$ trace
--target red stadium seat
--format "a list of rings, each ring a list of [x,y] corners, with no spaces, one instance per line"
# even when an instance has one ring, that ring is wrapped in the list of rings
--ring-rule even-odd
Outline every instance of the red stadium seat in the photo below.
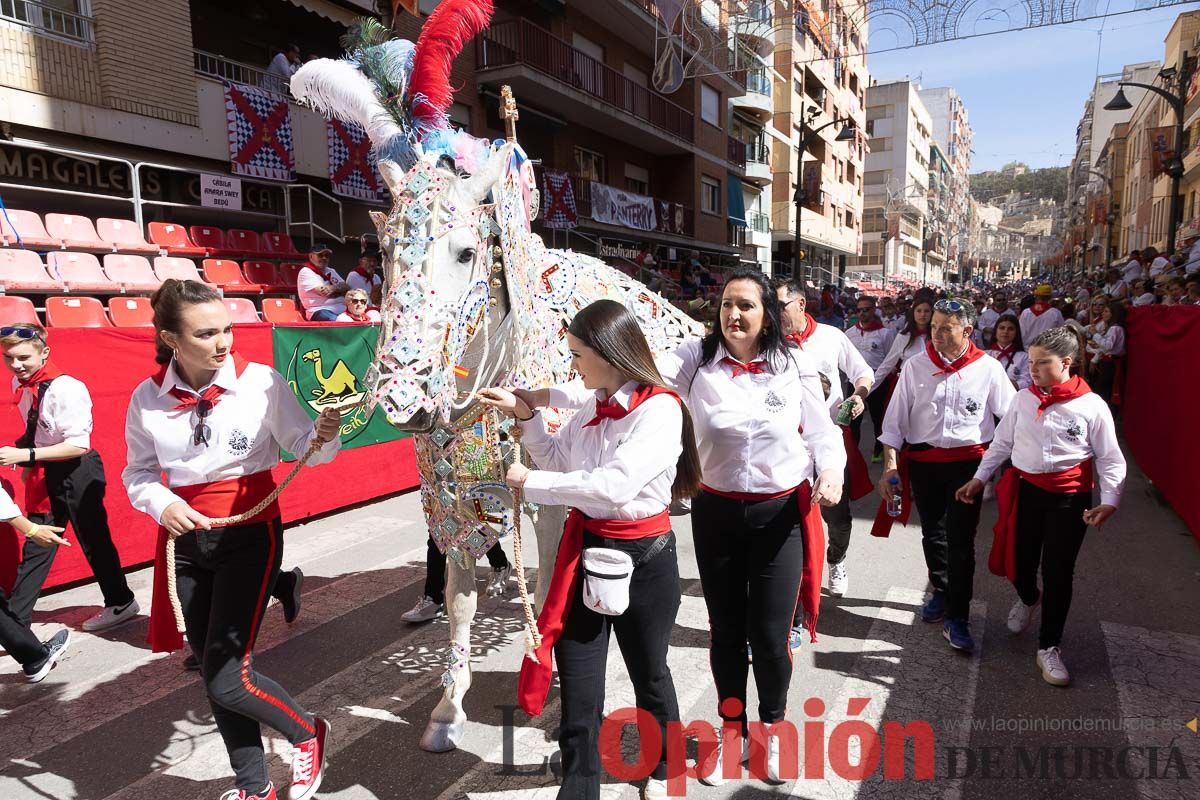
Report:
[[[259,234],[255,231],[243,229],[231,229],[226,232],[225,237],[226,246],[230,249],[238,250],[250,256],[262,257],[269,254],[262,243]]]
[[[5,247],[24,247],[28,249],[61,249],[61,242],[53,238],[46,230],[41,218],[37,213],[23,210],[7,209],[4,213],[0,213],[0,239]]]
[[[276,288],[281,291],[296,292],[298,284],[298,275],[301,269],[305,267],[306,263],[285,262],[280,264],[277,273],[277,281]]]
[[[108,302],[108,312],[113,325],[117,327],[153,327],[153,310],[148,297],[111,297]]]
[[[295,301],[290,298],[264,298],[262,302],[263,310],[263,320],[277,325],[299,323],[306,322]]]
[[[70,291],[113,293],[118,293],[122,290],[120,284],[111,280],[104,272],[95,254],[65,251],[53,251],[47,254],[47,268],[51,275],[64,283]]]
[[[303,256],[287,233],[268,232],[261,235],[265,251],[277,258],[291,258]]]
[[[51,292],[62,291],[63,287],[61,283],[49,275],[39,255],[31,250],[5,249],[0,251],[0,286],[7,292]]]
[[[190,237],[185,227],[170,223],[152,222],[148,224],[151,241],[167,251],[167,255],[180,256],[209,256],[209,249],[197,246]]]
[[[280,291],[276,266],[272,263],[264,261],[248,261],[243,262],[242,271],[247,282],[262,286],[265,291]],[[295,291],[294,287],[291,291]]]
[[[116,248],[112,243],[106,242],[100,238],[91,219],[80,215],[49,213],[46,217],[46,227],[51,236],[62,241],[63,249],[101,253],[114,252]]]
[[[191,259],[167,256],[159,256],[154,259],[154,272],[160,280],[165,281],[172,278],[182,280],[191,280],[207,283],[197,270],[195,263]]]
[[[155,275],[147,258],[139,255],[109,254],[104,256],[103,265],[104,270],[109,279],[125,287],[126,291],[153,291],[161,284],[161,280]]]
[[[256,283],[248,282],[244,277],[241,269],[236,261],[219,259],[204,259],[202,265],[204,278],[207,282],[217,285],[226,293],[241,294],[259,294],[267,287]]]
[[[101,239],[114,245],[118,251],[132,253],[155,254],[160,253],[160,247],[145,240],[138,226],[134,221],[126,219],[100,218],[97,221],[97,233]]]
[[[48,327],[70,327],[74,328],[95,327],[112,327],[112,323],[107,318],[104,307],[97,298],[76,296],[72,297],[52,296],[46,298],[46,315]]]
[[[207,248],[210,257],[240,259],[249,255],[243,251],[229,244],[224,233],[221,229],[209,226],[191,226],[188,231],[196,245]]]
[[[32,301],[24,297],[9,295],[0,295],[0,324],[9,325],[19,323],[40,324],[35,307]]]
[[[233,324],[256,323],[260,322],[258,314],[252,301],[246,298],[234,298],[226,297],[223,301],[229,312]]]

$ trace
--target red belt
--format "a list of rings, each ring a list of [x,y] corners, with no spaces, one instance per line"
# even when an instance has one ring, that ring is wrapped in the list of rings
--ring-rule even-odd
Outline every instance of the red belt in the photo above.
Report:
[[[171,490],[199,513],[212,518],[228,517],[236,514],[236,508],[250,509],[274,490],[276,484],[270,469],[250,475],[209,483],[175,487]],[[183,635],[177,630],[168,594],[166,567],[166,543],[169,537],[166,529],[159,526],[156,547],[151,610],[148,640],[153,652],[170,652],[183,647]],[[268,521],[281,515],[278,505],[275,501],[259,514],[242,524]]]
[[[542,644],[530,657],[522,660],[518,683],[518,701],[523,710],[531,716],[537,716],[542,712],[551,681],[553,645],[562,634],[576,590],[581,569],[583,534],[587,531],[604,538],[631,540],[662,534],[672,530],[667,509],[652,517],[634,520],[590,519],[577,509],[572,508],[567,518],[555,562],[547,596],[537,621]]]
[[[1015,553],[1020,483],[1023,480],[1047,492],[1064,493],[1090,492],[1093,485],[1093,460],[1090,459],[1068,469],[1051,473],[1029,473],[1013,467],[1007,471],[997,484],[996,490],[998,518],[993,529],[994,537],[988,560],[989,571],[996,575],[1007,577],[1011,582],[1016,578]]]
[[[982,443],[949,448],[931,448],[913,451],[907,444],[901,450],[898,463],[898,470],[902,500],[901,514],[893,519],[887,512],[887,501],[881,501],[870,534],[877,537],[888,537],[893,523],[897,521],[906,525],[911,511],[911,497],[908,467],[908,460],[926,463],[951,463],[981,458],[986,452],[987,446]]]
[[[806,481],[797,488],[776,493],[758,494],[721,491],[702,485],[702,489],[711,494],[736,500],[751,501],[762,501],[780,498],[794,493],[798,504],[804,547],[804,561],[798,599],[805,611],[804,626],[809,631],[812,642],[817,642],[816,625],[819,613],[826,544],[823,523],[819,505],[812,503],[812,484]]]

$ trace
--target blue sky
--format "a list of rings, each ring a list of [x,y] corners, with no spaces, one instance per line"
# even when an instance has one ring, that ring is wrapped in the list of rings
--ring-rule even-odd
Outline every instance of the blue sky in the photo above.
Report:
[[[1068,165],[1074,151],[1075,130],[1096,75],[1118,72],[1124,64],[1163,59],[1165,36],[1179,13],[1200,8],[1200,2],[1070,24],[1005,33],[868,56],[868,67],[875,80],[919,79],[923,87],[954,86],[964,99],[975,135],[971,171],[995,169],[1010,161],[1022,161],[1033,167]],[[872,46],[884,47],[888,33],[870,30]],[[1131,5],[1116,1],[1112,7]]]

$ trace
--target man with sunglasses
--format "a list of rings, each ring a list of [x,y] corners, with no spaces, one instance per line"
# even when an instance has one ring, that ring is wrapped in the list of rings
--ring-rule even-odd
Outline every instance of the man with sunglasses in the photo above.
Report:
[[[102,591],[104,609],[82,624],[83,631],[99,632],[135,619],[140,609],[122,571],[119,554],[112,540],[103,499],[106,485],[101,456],[91,447],[92,401],[84,383],[59,371],[51,361],[43,327],[31,323],[0,327],[0,341],[6,366],[14,376],[13,390],[17,398],[17,408],[27,426],[13,446],[0,447],[0,466],[26,466],[25,508],[33,524],[65,526],[69,520]],[[14,605],[27,604],[30,611],[53,562],[55,548],[39,548],[28,568],[41,577],[26,581],[14,593]]]
[[[963,503],[954,498],[958,487],[972,478],[994,434],[996,420],[1006,413],[1016,393],[999,360],[988,358],[971,341],[976,309],[969,302],[945,298],[935,302],[926,349],[906,360],[884,419],[884,471],[878,486],[883,499],[871,534],[887,537],[893,519],[887,512],[888,501],[899,490],[902,497],[901,513],[894,518],[905,524],[914,501],[920,514],[924,553],[933,593],[920,612],[924,622],[943,622],[943,635],[954,649],[968,652],[974,649],[968,621],[975,565],[974,542],[980,511],[979,503]]]

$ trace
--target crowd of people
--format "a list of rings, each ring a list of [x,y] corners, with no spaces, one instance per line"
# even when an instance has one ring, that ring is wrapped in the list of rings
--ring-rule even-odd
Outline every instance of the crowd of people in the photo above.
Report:
[[[599,744],[608,638],[614,632],[641,707],[660,724],[664,748],[642,796],[667,797],[666,729],[681,716],[666,655],[680,599],[677,547],[669,509],[690,501],[696,564],[709,617],[717,719],[733,737],[701,750],[696,774],[707,786],[722,783],[760,746],[769,782],[785,781],[779,737],[751,735],[748,682],[756,682],[758,719],[769,724],[785,720],[795,652],[816,639],[823,587],[835,598],[850,592],[851,501],[879,494],[872,534],[881,536],[918,509],[929,591],[919,613],[958,652],[974,650],[968,610],[975,585],[975,534],[992,479],[999,512],[988,570],[1011,581],[1015,595],[1007,626],[1017,636],[1041,617],[1035,661],[1043,680],[1061,687],[1071,681],[1061,653],[1077,559],[1088,526],[1101,526],[1117,509],[1126,473],[1113,419],[1124,352],[1123,309],[1129,301],[1096,286],[1013,285],[958,298],[926,289],[896,297],[809,291],[798,282],[743,269],[727,276],[717,294],[717,319],[707,335],[653,358],[634,315],[620,303],[602,299],[579,311],[566,332],[576,380],[535,391],[499,386],[479,391],[480,401],[515,419],[532,464],[513,463],[505,479],[531,502],[571,508],[538,621],[542,646],[521,664],[517,700],[529,714],[541,713],[556,667],[561,687],[562,798],[599,798],[601,779]],[[243,361],[232,351],[233,327],[218,292],[201,283],[170,280],[153,297],[157,370],[135,389],[127,411],[125,488],[133,505],[160,525],[149,634],[155,651],[182,648],[167,591],[177,591],[193,664],[200,671],[236,779],[228,800],[273,800],[277,794],[266,773],[260,725],[278,730],[295,748],[290,800],[311,798],[324,774],[330,726],[253,667],[252,648],[270,595],[280,596],[290,620],[298,613],[300,574],[284,572],[279,506],[272,503],[250,518],[237,517],[243,498],[269,496],[280,448],[328,462],[339,449],[337,412],[311,419],[274,369]],[[43,680],[70,643],[67,630],[39,642],[30,630],[30,612],[69,520],[97,575],[105,604],[90,630],[120,624],[138,614],[105,523],[102,499],[76,496],[98,473],[86,387],[53,368],[43,327],[13,324],[0,332],[27,432],[0,456],[41,476],[48,504],[31,488],[21,507],[0,496],[0,512],[25,536],[27,553],[14,591],[0,594],[0,643],[32,682]],[[380,289],[377,257],[367,252],[345,281],[329,268],[329,251],[317,248],[300,276],[300,295],[313,320],[370,321],[370,300]],[[441,610],[445,561],[431,550],[426,595],[406,620],[427,621]],[[511,569],[498,546],[489,593],[503,594]],[[548,429],[539,412],[549,406],[578,412],[559,430]],[[861,440],[868,415],[876,432],[871,447]],[[176,542],[173,573],[164,555],[169,540]],[[873,481],[865,453],[883,469]],[[242,447],[213,446],[237,435]]]

